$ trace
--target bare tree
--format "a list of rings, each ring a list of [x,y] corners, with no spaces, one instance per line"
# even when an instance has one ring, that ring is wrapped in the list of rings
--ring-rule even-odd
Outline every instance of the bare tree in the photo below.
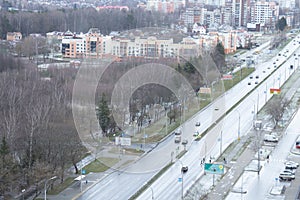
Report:
[[[284,112],[288,105],[289,101],[281,96],[274,96],[274,97],[269,103],[266,110],[267,112],[271,117],[274,121],[275,125],[275,129],[278,125],[278,122],[282,119]]]

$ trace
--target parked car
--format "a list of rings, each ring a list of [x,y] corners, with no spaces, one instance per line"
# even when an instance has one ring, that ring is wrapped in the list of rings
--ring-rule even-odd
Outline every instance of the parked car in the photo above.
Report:
[[[266,134],[264,137],[264,141],[267,142],[278,142],[278,137],[277,137],[274,135]]]
[[[195,126],[200,126],[202,124],[200,122],[196,122]]]
[[[282,181],[290,181],[294,179],[295,179],[295,175],[289,174],[291,173],[286,173],[282,172],[281,174],[280,172],[279,179]]]
[[[300,140],[298,141],[296,141],[296,148],[299,149],[300,149]]]
[[[299,166],[299,164],[295,162],[291,161],[289,161],[285,163],[285,169],[297,169]]]
[[[186,173],[188,170],[188,166],[183,166],[181,169],[182,173]]]
[[[287,169],[286,169],[281,172],[283,173],[290,173],[291,175],[295,175],[295,170]]]

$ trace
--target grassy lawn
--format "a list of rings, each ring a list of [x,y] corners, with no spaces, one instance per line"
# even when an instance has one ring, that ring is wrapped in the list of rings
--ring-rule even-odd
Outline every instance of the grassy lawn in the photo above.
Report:
[[[185,115],[183,120],[183,117],[177,117],[176,121],[169,124],[169,118],[163,117],[159,120],[155,122],[150,126],[140,132],[136,134],[136,138],[133,142],[140,143],[144,142],[143,135],[143,131],[148,134],[148,138],[146,139],[146,143],[156,142],[161,140],[167,135],[178,127],[179,127],[182,122],[191,117],[209,104],[213,100],[219,96],[224,93],[224,91],[228,90],[238,83],[243,79],[253,72],[256,68],[242,68],[242,72],[240,70],[233,74],[233,80],[225,80],[217,82],[212,89],[212,94],[199,94],[197,101],[198,102],[188,106],[188,110],[185,111]],[[166,121],[168,123],[167,131],[166,128]]]
[[[64,182],[58,185],[54,186],[54,188],[53,189],[48,191],[47,194],[52,195],[56,195],[63,191],[64,190],[72,184],[74,180],[74,177],[70,177],[66,178]]]
[[[84,168],[86,171],[86,173],[94,172],[95,173],[103,172],[107,170],[118,162],[119,160],[116,158],[101,157],[96,160],[92,162]]]

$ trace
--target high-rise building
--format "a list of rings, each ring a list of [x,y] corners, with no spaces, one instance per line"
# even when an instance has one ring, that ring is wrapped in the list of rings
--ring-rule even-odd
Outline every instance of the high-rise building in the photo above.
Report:
[[[251,23],[257,24],[261,24],[266,27],[272,28],[273,27],[274,28],[279,15],[279,6],[275,3],[277,2],[258,1],[251,6]]]
[[[250,19],[250,0],[232,0],[232,24],[230,25],[237,27],[246,26]]]

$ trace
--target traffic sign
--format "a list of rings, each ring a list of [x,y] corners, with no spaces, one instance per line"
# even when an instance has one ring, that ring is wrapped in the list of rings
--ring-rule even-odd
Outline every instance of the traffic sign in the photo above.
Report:
[[[217,174],[224,174],[224,166],[223,164],[219,164],[205,163],[204,170],[206,173]]]

